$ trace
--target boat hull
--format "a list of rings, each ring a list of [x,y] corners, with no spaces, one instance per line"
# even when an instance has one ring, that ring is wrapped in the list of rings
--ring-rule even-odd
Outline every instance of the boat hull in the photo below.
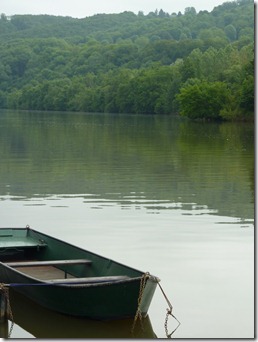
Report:
[[[65,315],[49,310],[38,305],[33,301],[15,291],[10,290],[10,300],[14,321],[14,323],[19,325],[22,328],[37,338],[74,338],[131,338],[143,338],[148,339],[157,337],[154,332],[152,326],[149,316],[143,318],[141,322],[138,321],[137,324],[133,325],[135,319],[129,319],[105,321],[100,321],[89,319],[73,317]],[[0,337],[8,338],[8,326],[2,324],[2,335],[1,332],[1,322],[0,324]]]

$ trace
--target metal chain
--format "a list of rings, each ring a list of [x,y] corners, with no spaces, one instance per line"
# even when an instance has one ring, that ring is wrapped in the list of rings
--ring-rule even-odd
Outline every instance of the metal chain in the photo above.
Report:
[[[164,291],[159,282],[158,284],[168,304],[169,308],[167,311],[164,325],[165,329],[166,336],[167,338],[171,338],[171,337],[177,329],[181,324],[178,320],[173,314],[172,312],[173,308]],[[168,331],[168,320],[170,314],[178,323],[177,327],[169,334]]]
[[[138,305],[136,313],[134,319],[133,325],[131,330],[133,334],[135,327],[136,323],[138,319],[139,318],[141,325],[143,331],[142,317],[142,313],[140,307],[143,295],[144,289],[145,287],[150,274],[148,273],[150,272],[145,272],[141,278],[139,292],[138,301]]]
[[[0,284],[0,293],[1,291],[4,295],[6,300],[8,317],[7,317],[11,322],[11,326],[8,334],[8,338],[10,338],[13,330],[14,324],[13,314],[12,311],[10,303],[9,294],[9,289],[5,284],[1,283]]]

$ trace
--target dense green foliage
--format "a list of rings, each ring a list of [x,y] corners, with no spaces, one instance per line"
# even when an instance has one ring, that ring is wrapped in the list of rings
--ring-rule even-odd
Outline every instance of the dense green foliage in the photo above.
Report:
[[[82,19],[50,16],[16,15],[9,18],[2,14],[0,20],[0,108],[71,111],[169,114],[177,112],[192,118],[233,119],[242,119],[253,118],[254,105],[254,3],[250,0],[236,0],[214,8],[211,12],[201,11],[197,14],[193,7],[186,8],[184,13],[175,13],[169,14],[161,10],[147,14],[127,12],[119,14],[100,14]]]

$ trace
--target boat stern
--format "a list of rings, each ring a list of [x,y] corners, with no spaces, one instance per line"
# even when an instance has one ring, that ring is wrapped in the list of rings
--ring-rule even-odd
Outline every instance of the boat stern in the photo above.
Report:
[[[153,297],[158,283],[160,279],[148,273],[145,273],[142,278],[140,286],[139,296],[138,300],[139,306],[142,316],[147,316],[148,311]]]

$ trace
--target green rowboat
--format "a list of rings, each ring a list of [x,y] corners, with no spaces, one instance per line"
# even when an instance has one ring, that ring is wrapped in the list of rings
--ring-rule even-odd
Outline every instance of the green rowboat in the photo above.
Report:
[[[135,317],[136,313],[146,316],[154,294],[159,278],[127,266],[65,242],[35,230],[27,226],[26,228],[0,228],[0,283],[5,286],[24,295],[45,308],[67,315],[99,320],[109,320]]]

